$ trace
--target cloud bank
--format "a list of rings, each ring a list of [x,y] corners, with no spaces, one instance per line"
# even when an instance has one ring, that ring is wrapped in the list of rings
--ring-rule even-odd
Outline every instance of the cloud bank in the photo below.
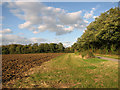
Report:
[[[9,1],[8,6],[10,9],[10,10],[13,14],[19,18],[23,19],[25,22],[20,24],[20,25],[17,26],[21,29],[27,29],[31,31],[35,34],[46,31],[47,30],[51,32],[55,32],[57,34],[55,35],[60,35],[72,32],[75,29],[82,29],[86,27],[87,23],[87,22],[84,21],[81,16],[82,11],[80,11],[69,13],[63,9],[59,8],[49,7],[44,5],[44,4],[36,2],[10,2]]]
[[[9,34],[3,34],[5,35],[0,34],[0,38],[2,38],[2,42],[0,42],[0,45],[4,45],[13,44],[24,44],[37,43],[43,43],[47,41],[46,39],[40,38],[34,38],[36,37],[32,38],[29,38],[29,39],[21,36]]]
[[[8,28],[6,29],[4,29],[0,31],[0,33],[5,34],[13,33],[12,32],[12,30]]]

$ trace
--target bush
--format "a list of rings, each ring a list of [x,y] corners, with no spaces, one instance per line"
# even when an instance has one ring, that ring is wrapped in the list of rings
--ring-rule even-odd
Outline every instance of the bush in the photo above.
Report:
[[[105,54],[107,52],[105,50],[101,49],[99,49],[98,52],[100,54]]]
[[[83,56],[81,57],[85,59],[88,58],[94,58],[95,57],[93,53],[90,51],[86,51],[79,53]]]
[[[83,52],[81,52],[82,58],[87,55],[87,52],[85,51]]]
[[[77,55],[81,54],[77,51],[74,53]]]
[[[76,49],[74,52],[76,55],[80,55],[80,51],[79,53]]]
[[[93,53],[92,52],[88,52],[88,55],[91,57],[95,57]]]

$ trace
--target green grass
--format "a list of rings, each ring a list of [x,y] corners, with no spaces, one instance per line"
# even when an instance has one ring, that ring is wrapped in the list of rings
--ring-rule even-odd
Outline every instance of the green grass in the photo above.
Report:
[[[21,79],[22,80],[16,80],[16,81],[13,86],[15,88],[21,87],[24,88],[61,88],[118,88],[118,63],[116,62],[99,59],[95,58],[89,59],[80,59],[79,56],[78,56],[74,54],[66,54],[64,55],[63,55],[43,64],[41,67],[36,67],[35,70],[36,70],[35,73],[31,74],[29,77]]]
[[[105,61],[109,61],[107,60],[96,58],[91,58],[89,59],[84,59],[84,61],[91,63],[99,63]]]

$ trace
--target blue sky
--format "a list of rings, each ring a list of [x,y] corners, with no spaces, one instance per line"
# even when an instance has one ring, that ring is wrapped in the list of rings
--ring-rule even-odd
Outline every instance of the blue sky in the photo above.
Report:
[[[25,2],[21,3],[20,2],[16,3],[12,3],[8,2],[10,3],[3,3],[2,6],[2,32],[2,36],[3,40],[2,44],[8,44],[17,43],[21,44],[38,43],[50,43],[52,42],[57,43],[61,42],[65,45],[63,46],[69,46],[76,42],[77,38],[81,36],[86,28],[87,24],[88,26],[90,22],[94,21],[94,18],[99,16],[102,13],[108,10],[113,7],[118,6],[118,3],[116,2],[112,3],[114,2],[46,2],[42,3],[36,2],[38,3],[33,2],[29,3]]]

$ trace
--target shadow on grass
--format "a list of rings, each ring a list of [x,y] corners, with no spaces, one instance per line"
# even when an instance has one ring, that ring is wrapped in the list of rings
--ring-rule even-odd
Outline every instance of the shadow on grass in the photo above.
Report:
[[[96,58],[91,58],[89,59],[83,59],[84,61],[92,63],[97,63],[107,61],[109,60],[107,60]]]

